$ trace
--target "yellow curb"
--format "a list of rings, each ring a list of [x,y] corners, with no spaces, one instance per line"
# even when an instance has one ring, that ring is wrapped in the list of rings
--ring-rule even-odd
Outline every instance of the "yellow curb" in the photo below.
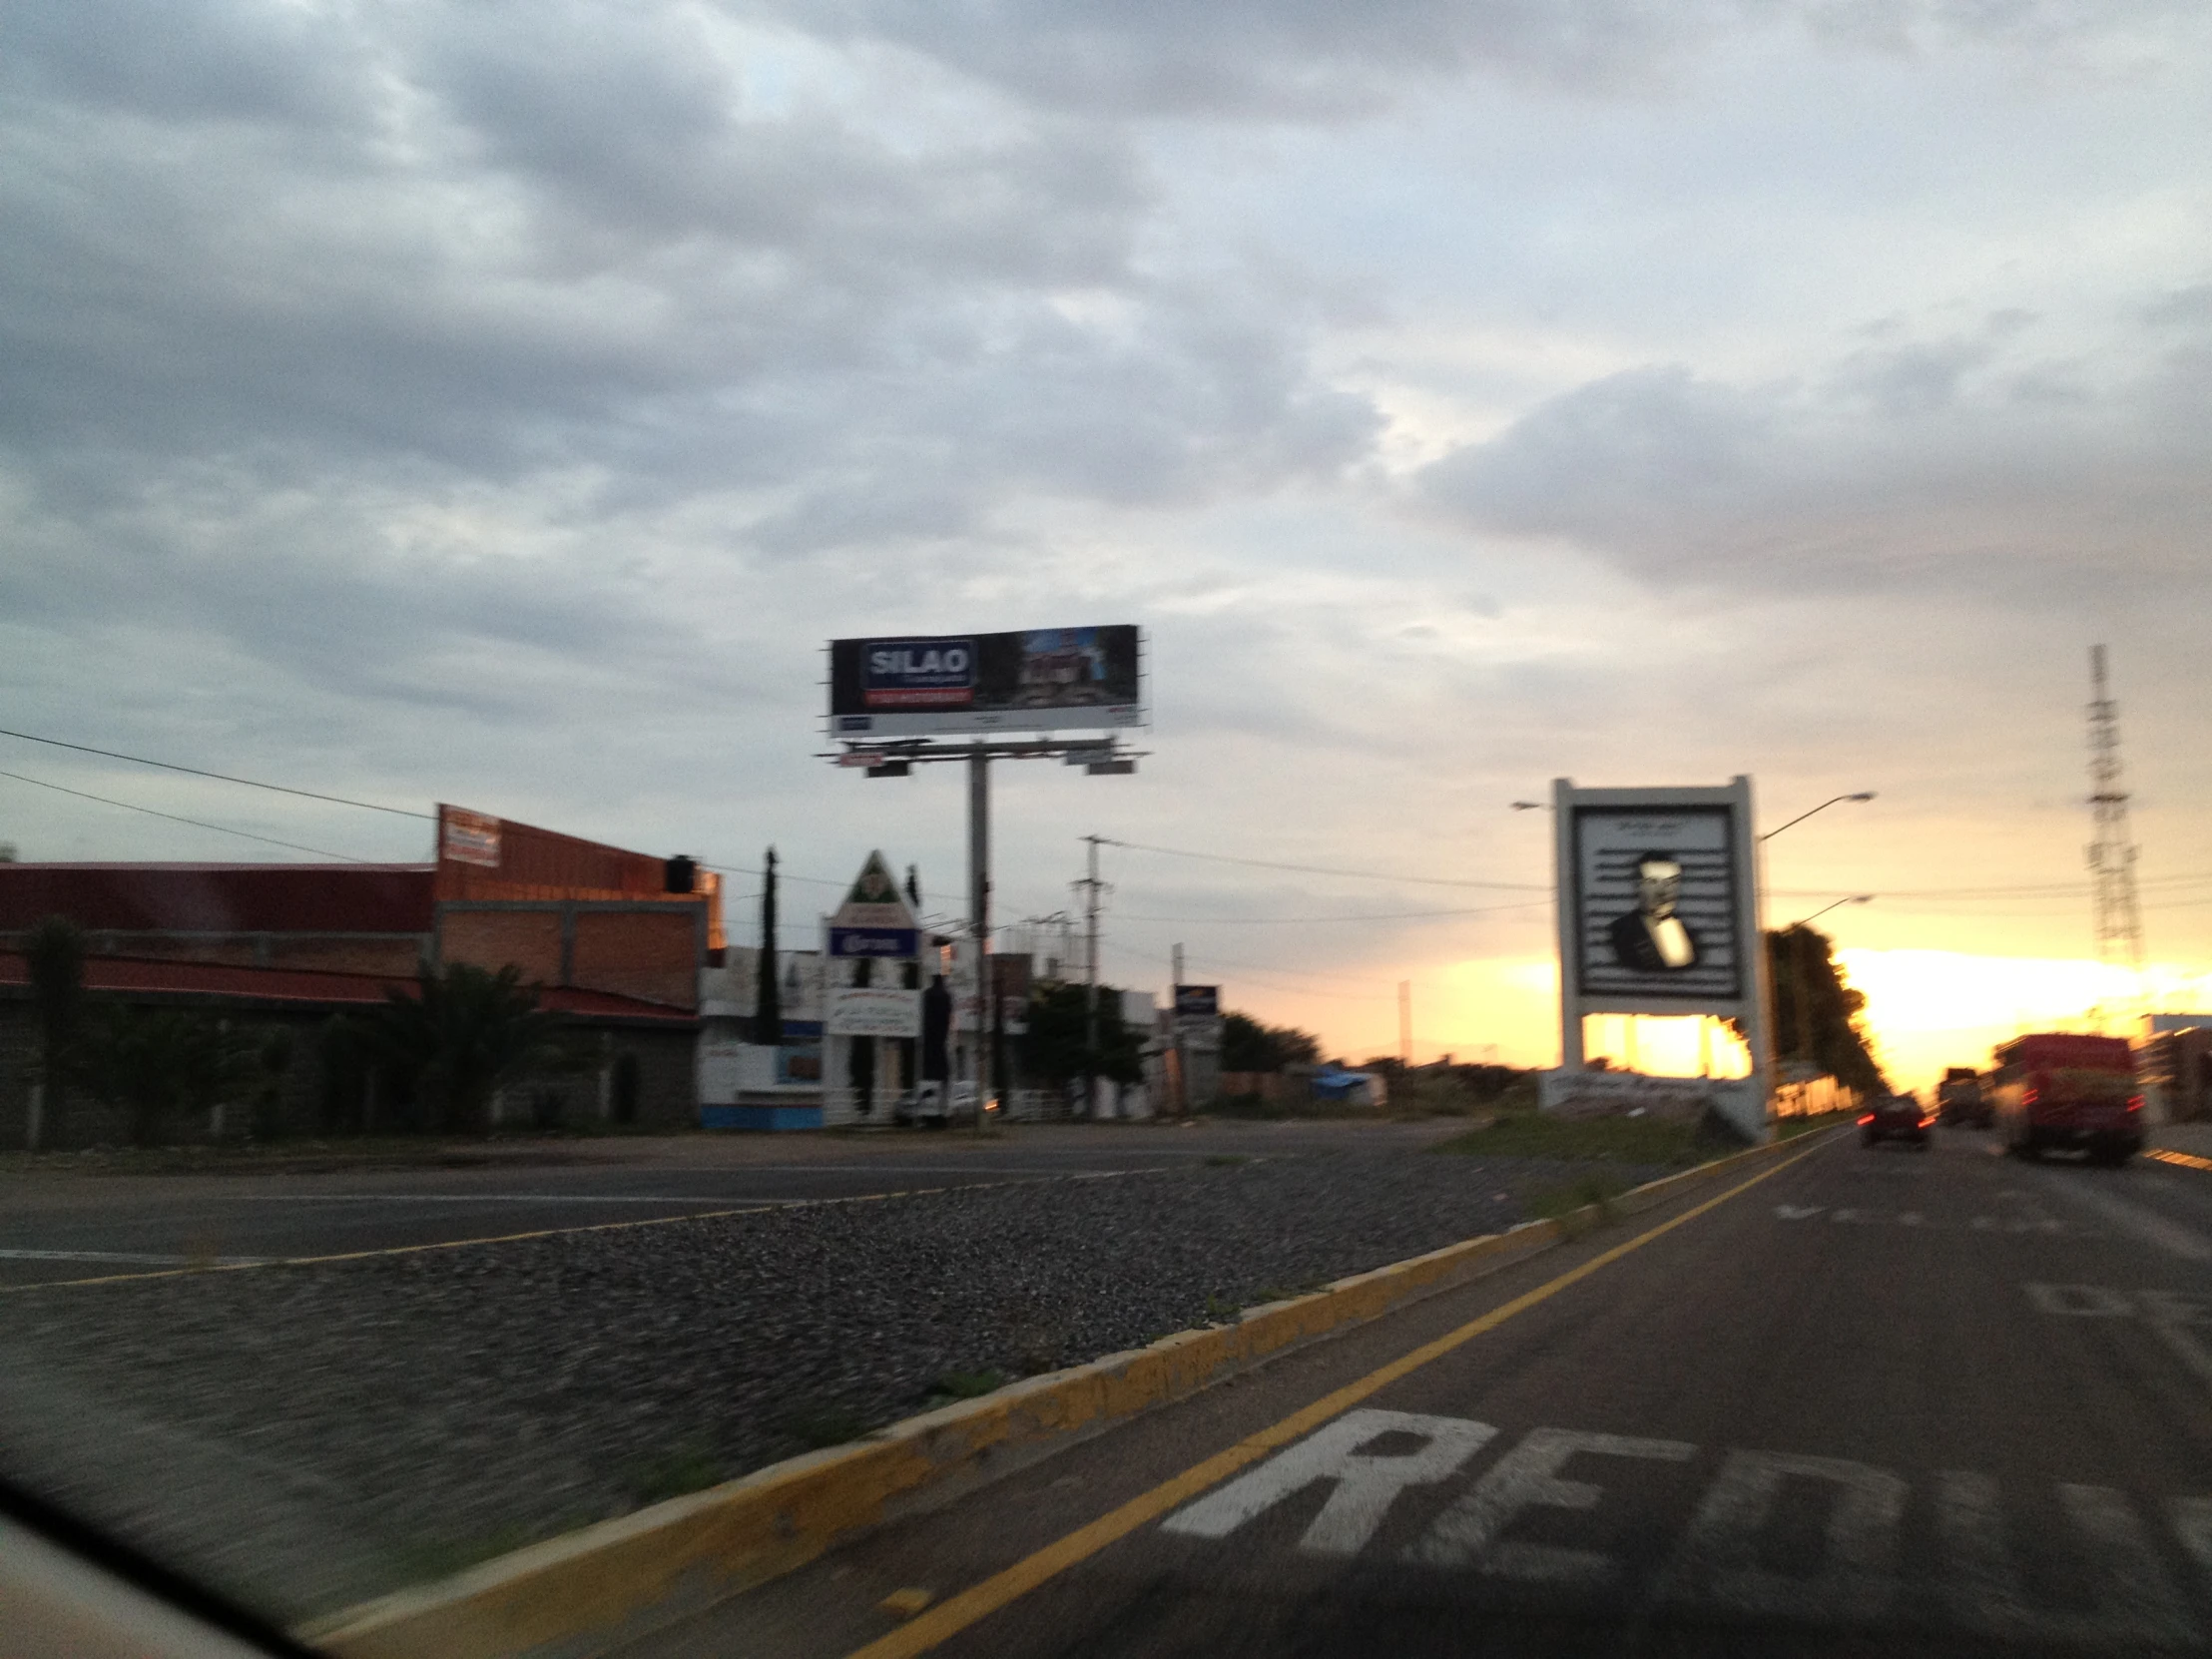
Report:
[[[2212,1160],[2171,1149],[2155,1148],[2145,1150],[2144,1156],[2179,1167],[2212,1171]]]
[[[1594,1209],[1559,1219],[1526,1223],[1336,1282],[1319,1292],[1246,1311],[1237,1323],[1186,1332],[891,1424],[854,1443],[791,1459],[729,1482],[535,1544],[438,1583],[382,1597],[301,1628],[300,1639],[340,1659],[581,1659],[801,1567],[833,1546],[893,1518],[943,1504],[1130,1417],[1190,1395],[1255,1364],[1538,1253],[1574,1233],[1597,1213]],[[1610,1201],[1612,1211],[1632,1214],[1667,1201],[1687,1187],[1798,1143],[1775,1141],[1648,1184]]]

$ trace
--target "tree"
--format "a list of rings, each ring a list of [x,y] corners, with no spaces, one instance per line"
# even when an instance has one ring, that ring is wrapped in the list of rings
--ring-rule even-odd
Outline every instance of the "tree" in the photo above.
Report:
[[[422,967],[415,992],[388,991],[386,1003],[360,1022],[367,1058],[413,1090],[431,1128],[446,1132],[472,1132],[488,1126],[490,1102],[498,1089],[524,1073],[566,1065],[570,1060],[559,1037],[557,1017],[538,1008],[536,989],[519,984],[519,970],[511,963],[494,973],[467,963],[453,963],[440,971]]]
[[[60,1117],[64,1088],[73,1065],[82,1014],[85,943],[81,930],[68,918],[56,915],[45,918],[31,930],[24,944],[39,1036],[38,1075],[42,1090],[46,1122],[41,1128],[49,1140]]]
[[[262,1070],[259,1039],[230,1029],[220,1019],[193,1009],[138,1007],[113,1002],[99,1008],[90,1023],[79,1069],[94,1094],[127,1113],[129,1139],[136,1146],[156,1145],[174,1119],[191,1117],[251,1092]]]
[[[1860,1017],[1866,1004],[1864,994],[1851,987],[1833,956],[1831,937],[1800,923],[1789,928],[1767,933],[1775,1022],[1773,1041],[1777,1060],[1808,1063],[1860,1093],[1887,1092],[1887,1082],[1867,1043]]]
[[[1291,1064],[1314,1064],[1319,1062],[1320,1046],[1317,1036],[1294,1027],[1272,1027],[1244,1013],[1232,1012],[1224,1017],[1220,1067],[1226,1072],[1276,1072]]]
[[[756,998],[752,1038],[757,1045],[778,1046],[783,1041],[780,979],[777,955],[777,853],[773,845],[766,852],[761,913],[762,940],[757,961]]]
[[[1022,1068],[1030,1075],[1064,1088],[1075,1077],[1101,1077],[1124,1083],[1141,1082],[1144,1033],[1128,1028],[1122,1017],[1120,992],[1104,984],[1098,987],[1097,1043],[1095,1049],[1087,1045],[1088,989],[1083,983],[1041,982],[1032,989],[1027,1011],[1027,1034],[1020,1039]]]

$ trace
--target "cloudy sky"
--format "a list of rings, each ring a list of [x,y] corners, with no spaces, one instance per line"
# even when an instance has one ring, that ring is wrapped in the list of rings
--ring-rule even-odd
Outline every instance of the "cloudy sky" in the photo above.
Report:
[[[1342,878],[1109,847],[1108,972],[1158,987],[1173,942],[1240,1007],[1313,1026],[1352,1055],[1395,1047],[1395,983],[1411,980],[1420,1050],[1551,1057],[1547,823],[1508,808],[1564,774],[1589,785],[1703,784],[1751,773],[1769,825],[1843,791],[1875,790],[1772,842],[1770,921],[1873,891],[1829,918],[1908,1076],[2100,998],[2082,871],[2086,648],[2112,646],[2158,996],[2185,1005],[2212,990],[2212,14],[2197,0],[1320,0],[708,3],[453,0],[5,0],[0,13],[0,726],[417,809],[442,799],[651,850],[841,878],[875,845],[957,903],[963,797],[950,770],[874,784],[817,761],[826,638],[1131,620],[1148,630],[1154,721],[1136,779],[1004,765],[997,800],[1001,917],[1065,909],[1087,831],[1149,846],[1430,879]],[[360,858],[426,856],[424,826],[0,740],[0,768],[23,777]],[[0,835],[31,858],[297,856],[0,777]]]

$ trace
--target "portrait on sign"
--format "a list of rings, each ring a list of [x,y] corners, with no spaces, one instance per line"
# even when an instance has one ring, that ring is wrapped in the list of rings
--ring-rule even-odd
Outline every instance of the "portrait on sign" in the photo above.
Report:
[[[1743,966],[1738,948],[1742,895],[1738,893],[1731,814],[1725,807],[1684,807],[1659,810],[1577,806],[1573,814],[1572,902],[1578,994],[1588,998],[1726,1000],[1743,995]]]

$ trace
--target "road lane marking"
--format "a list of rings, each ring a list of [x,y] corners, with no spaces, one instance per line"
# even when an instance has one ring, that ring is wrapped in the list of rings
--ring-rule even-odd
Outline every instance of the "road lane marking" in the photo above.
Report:
[[[1347,1413],[1294,1447],[1169,1517],[1162,1530],[1195,1537],[1222,1538],[1280,1501],[1320,1481],[1334,1482],[1333,1491],[1297,1546],[1306,1553],[1350,1558],[1371,1540],[1396,1496],[1409,1485],[1437,1483],[1452,1476],[1496,1431],[1490,1424],[1364,1407]],[[1382,1437],[1402,1434],[1415,1437],[1421,1442],[1410,1451],[1390,1454],[1363,1449]]]
[[[0,1248],[0,1261],[64,1261],[154,1265],[187,1264],[201,1259],[186,1255],[23,1248]],[[210,1265],[239,1266],[260,1265],[268,1259],[236,1257],[211,1257],[203,1259]]]
[[[849,1659],[910,1659],[929,1650],[1151,1522],[1161,1518],[1266,1455],[1305,1436],[1394,1382],[1490,1331],[1832,1144],[1833,1132],[1740,1183],[1369,1374],[1198,1463],[916,1617],[911,1623],[855,1650]]]
[[[745,1201],[736,1207],[636,1220],[530,1230],[511,1234],[306,1256],[221,1259],[208,1265],[139,1273],[18,1284],[0,1285],[0,1294],[7,1294],[180,1277],[264,1267],[308,1266],[591,1233],[647,1228],[800,1208],[839,1206],[1075,1180],[1110,1179],[1126,1174],[1156,1172],[1135,1170],[969,1183],[946,1187],[897,1189],[863,1194],[814,1198]]]
[[[2171,1149],[2153,1148],[2143,1152],[2145,1157],[2176,1166],[2212,1172],[2212,1160]]]
[[[1737,1613],[1829,1623],[1864,1624],[1885,1620],[1898,1598],[1899,1528],[1909,1491],[1908,1482],[1889,1470],[1841,1458],[1733,1449],[1694,1515],[1682,1544],[1659,1578],[1659,1601],[1721,1607]],[[1779,1572],[1759,1564],[1758,1544],[1788,1480],[1813,1480],[1833,1488],[1821,1569],[1812,1575]]]
[[[2067,1183],[2063,1189],[2069,1197],[2096,1211],[2118,1227],[2183,1260],[2200,1263],[2212,1262],[2212,1241],[2150,1209],[2127,1202],[2101,1190],[2093,1178]]]
[[[1664,1606],[1821,1625],[1954,1625],[1979,1636],[2091,1648],[2189,1645],[2199,1637],[2195,1614],[2135,1499],[2112,1487],[2062,1482],[2053,1488],[2073,1577],[2044,1600],[2031,1594],[2009,1542],[2000,1483],[1975,1470],[1936,1470],[1932,1494],[1933,1550],[1905,1547],[1914,1487],[1895,1470],[1831,1456],[1732,1447],[1693,1504],[1681,1540],[1644,1589],[1629,1584],[1621,1561],[1601,1551],[1508,1536],[1531,1509],[1593,1512],[1604,1502],[1604,1487],[1559,1476],[1570,1459],[1586,1454],[1691,1464],[1700,1448],[1688,1442],[1537,1426],[1499,1457],[1399,1558],[1465,1586],[1473,1575],[1537,1586],[1572,1600],[1608,1596],[1619,1613]],[[1310,1532],[1298,1552],[1345,1557],[1373,1540],[1390,1500],[1463,1460],[1457,1450],[1431,1457],[1429,1447],[1493,1440],[1493,1425],[1473,1420],[1357,1410],[1164,1521],[1160,1532],[1219,1542],[1265,1509],[1325,1478],[1361,1483],[1383,1457],[1361,1458],[1362,1448],[1400,1428],[1419,1436],[1423,1475],[1368,1485],[1355,1548],[1312,1549]],[[2166,1513],[2181,1553],[2212,1578],[2212,1497],[2167,1498]],[[1807,1486],[1824,1490],[1820,1535],[1790,1571],[1778,1568],[1775,1551],[1806,1513]]]
[[[1537,1427],[1486,1472],[1473,1488],[1434,1522],[1427,1534],[1407,1552],[1407,1560],[1448,1567],[1478,1560],[1483,1574],[1531,1582],[1602,1590],[1619,1578],[1619,1562],[1600,1551],[1520,1540],[1500,1540],[1499,1534],[1529,1507],[1548,1507],[1579,1511],[1595,1509],[1604,1490],[1592,1482],[1558,1478],[1568,1459],[1584,1454],[1676,1462],[1689,1461],[1697,1449],[1689,1442]]]
[[[2039,1313],[2064,1317],[2139,1318],[2200,1382],[2212,1388],[2212,1342],[2200,1333],[2212,1331],[2212,1299],[2200,1294],[2156,1289],[2129,1294],[2094,1285],[2025,1284],[2021,1287]]]

